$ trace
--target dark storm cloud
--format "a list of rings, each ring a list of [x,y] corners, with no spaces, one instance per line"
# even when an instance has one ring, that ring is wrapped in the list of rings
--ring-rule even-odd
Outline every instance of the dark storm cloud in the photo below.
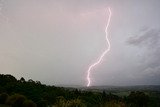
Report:
[[[146,84],[159,84],[160,82],[160,78],[159,80],[160,76],[160,30],[158,29],[152,29],[146,28],[148,29],[142,30],[140,31],[138,36],[138,33],[136,36],[132,37],[130,37],[127,41],[127,42],[129,45],[133,45],[137,47],[139,50],[143,49],[145,54],[141,57],[145,57],[143,59],[143,61],[141,61],[141,63],[140,67],[142,68],[140,72],[141,72],[143,76],[142,79],[145,80]]]
[[[160,30],[155,29],[151,29],[145,28],[147,29],[144,29],[139,32],[140,34],[137,35],[133,37],[130,37],[127,41],[127,43],[132,45],[139,46],[146,46],[146,45],[150,48],[154,47],[155,48],[160,47],[158,46],[160,42]]]

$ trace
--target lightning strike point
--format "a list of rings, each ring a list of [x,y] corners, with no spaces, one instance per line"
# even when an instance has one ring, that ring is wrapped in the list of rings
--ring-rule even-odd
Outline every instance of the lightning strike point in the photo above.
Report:
[[[101,55],[96,62],[89,66],[89,67],[87,71],[87,80],[88,84],[87,82],[87,86],[88,88],[91,84],[90,73],[91,75],[91,70],[102,61],[104,56],[110,51],[110,42],[108,38],[108,28],[110,24],[111,17],[112,13],[110,8],[108,8],[109,15],[108,18],[107,23],[105,28],[106,38],[106,43],[108,47]]]

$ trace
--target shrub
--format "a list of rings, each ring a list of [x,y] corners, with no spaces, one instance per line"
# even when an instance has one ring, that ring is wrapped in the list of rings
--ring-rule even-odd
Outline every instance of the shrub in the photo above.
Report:
[[[47,107],[47,101],[45,100],[39,100],[41,101],[37,102],[37,106],[40,107]]]
[[[84,103],[81,103],[83,102],[79,99],[69,100],[67,100],[63,97],[59,97],[57,103],[56,102],[56,107],[86,107]]]
[[[22,107],[23,103],[26,99],[26,97],[22,95],[18,94],[16,94],[11,96],[7,99],[6,104],[13,106],[11,107]]]
[[[25,100],[23,103],[23,107],[37,107],[37,106],[33,101],[29,100]]]
[[[6,101],[8,97],[8,94],[4,93],[0,94],[0,104],[5,104]]]

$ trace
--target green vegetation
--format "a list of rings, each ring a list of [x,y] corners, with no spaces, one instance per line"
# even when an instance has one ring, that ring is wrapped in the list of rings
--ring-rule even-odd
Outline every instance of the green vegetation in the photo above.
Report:
[[[147,92],[135,91],[129,92],[128,90],[125,94],[124,90],[123,93],[119,94],[107,93],[107,95],[105,91],[102,92],[85,90],[81,91],[80,89],[73,89],[65,88],[61,87],[49,86],[42,84],[38,81],[34,81],[30,79],[30,80],[26,81],[23,77],[19,80],[18,80],[14,77],[11,75],[6,75],[0,74],[0,107],[160,107],[160,102],[159,104],[160,98],[160,92],[158,91],[149,91]],[[118,95],[123,95],[121,96]]]

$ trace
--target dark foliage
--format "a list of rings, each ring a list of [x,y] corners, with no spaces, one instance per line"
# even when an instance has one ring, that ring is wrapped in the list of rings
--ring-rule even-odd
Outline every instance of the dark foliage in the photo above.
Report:
[[[0,94],[0,104],[5,104],[6,101],[8,97],[8,94],[4,93]]]
[[[42,84],[38,81],[34,81],[31,79],[27,81],[22,77],[19,81],[14,77],[11,75],[6,75],[0,74],[0,94],[0,104],[5,104],[10,105],[13,107],[45,107],[54,105],[57,107],[110,107],[110,105],[116,105],[112,107],[147,107],[151,100],[149,98],[144,92],[138,92],[140,91],[132,92],[128,96],[124,97],[120,97],[116,95],[109,93],[108,95],[104,90],[101,94],[101,92],[83,91],[76,89],[74,89],[70,90],[65,88],[52,86],[47,86],[43,84]],[[10,96],[7,95],[9,94]]]
[[[23,103],[22,107],[37,107],[37,106],[33,101],[29,100],[25,100]]]
[[[143,92],[136,91],[138,92],[131,92],[129,96],[128,97],[128,103],[130,103],[130,106],[133,107],[147,107],[149,101],[149,97]]]

